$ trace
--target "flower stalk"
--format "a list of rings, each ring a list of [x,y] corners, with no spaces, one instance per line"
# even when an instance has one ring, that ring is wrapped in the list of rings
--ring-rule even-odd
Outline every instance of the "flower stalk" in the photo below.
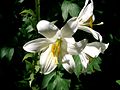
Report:
[[[40,19],[40,0],[35,0],[35,8],[37,20],[38,22]]]

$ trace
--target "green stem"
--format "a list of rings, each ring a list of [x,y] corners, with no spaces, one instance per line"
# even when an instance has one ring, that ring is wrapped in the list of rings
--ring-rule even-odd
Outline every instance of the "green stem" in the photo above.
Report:
[[[35,0],[35,3],[36,15],[38,22],[40,19],[40,0]]]

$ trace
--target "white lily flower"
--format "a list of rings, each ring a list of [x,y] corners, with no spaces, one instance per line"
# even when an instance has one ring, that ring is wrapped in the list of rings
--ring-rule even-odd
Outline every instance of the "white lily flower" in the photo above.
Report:
[[[109,44],[105,44],[101,42],[91,42],[93,43],[88,43],[86,46],[79,55],[82,65],[86,68],[87,68],[87,64],[89,63],[90,59],[91,58],[99,57],[97,56],[101,53],[105,53],[103,52],[108,48]]]
[[[95,22],[95,17],[93,13],[94,5],[93,7],[93,2],[94,1],[90,0],[90,2],[89,4],[89,0],[86,0],[85,3],[84,7],[82,8],[81,12],[80,12],[78,17],[74,17],[70,19],[72,22],[73,28],[75,25],[76,29],[82,30],[86,32],[91,33],[95,39],[102,41],[102,37],[99,32],[96,31],[92,29],[93,25],[94,20]],[[102,23],[98,24],[95,25],[101,25]],[[73,31],[76,32],[76,30]]]
[[[74,67],[74,63],[72,59],[67,55],[67,56],[64,55],[69,54],[76,54],[77,52],[77,51],[74,46],[75,44],[76,46],[76,43],[73,37],[72,36],[77,29],[76,26],[78,24],[74,24],[74,20],[72,19],[70,19],[60,30],[53,24],[48,21],[44,20],[41,20],[37,25],[38,33],[42,34],[45,38],[40,38],[27,42],[23,47],[23,49],[29,52],[42,52],[40,56],[41,73],[48,74],[54,70],[57,66],[58,62],[59,64],[59,59],[63,61],[64,62],[66,62],[66,58],[62,59],[64,56],[70,60],[69,63],[71,64],[64,63],[63,66],[68,72],[72,72],[69,70]],[[81,47],[79,47],[79,50],[82,50],[84,47],[82,45],[85,45],[86,41],[85,40],[82,42],[81,43]]]
[[[93,2],[94,1],[90,0],[90,4],[89,2],[88,4],[89,0],[86,0],[85,4],[79,15],[77,19],[79,20],[79,24],[78,29],[85,31],[92,34],[95,39],[102,41],[102,36],[96,31],[92,29],[93,25],[94,20],[95,22],[95,17],[93,13],[94,5],[93,7]]]

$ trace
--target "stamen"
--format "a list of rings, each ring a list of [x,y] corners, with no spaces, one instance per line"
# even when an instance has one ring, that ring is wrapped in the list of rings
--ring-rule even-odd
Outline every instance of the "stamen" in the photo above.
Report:
[[[93,20],[92,15],[86,22],[80,23],[80,25],[87,26],[91,28],[93,28]]]
[[[58,58],[60,54],[61,41],[61,39],[57,39],[55,43],[53,44],[52,45],[51,51],[53,55],[54,58],[55,56],[55,64],[58,64]]]
[[[97,24],[93,24],[96,25],[103,25],[104,23],[105,22],[101,22]]]

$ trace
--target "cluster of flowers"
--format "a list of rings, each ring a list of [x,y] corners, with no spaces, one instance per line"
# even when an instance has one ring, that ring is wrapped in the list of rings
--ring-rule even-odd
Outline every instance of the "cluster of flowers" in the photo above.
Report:
[[[84,68],[87,68],[90,58],[94,58],[98,56],[99,54],[104,52],[108,47],[109,44],[102,43],[102,36],[96,31],[92,29],[93,23],[95,19],[94,15],[93,14],[93,1],[91,0],[86,0],[83,8],[79,14],[78,17],[73,17],[67,21],[67,23],[60,29],[52,23],[46,20],[42,20],[38,22],[37,27],[38,33],[42,34],[45,38],[40,38],[27,42],[22,48],[28,52],[36,52],[40,53],[40,57],[41,73],[46,74],[48,74],[52,72],[57,66],[60,62],[65,69],[67,71],[70,73],[72,73],[74,68],[75,68],[75,62],[72,56],[73,55],[79,55],[81,62]],[[86,32],[91,33],[96,40],[97,40],[96,42],[88,43],[88,39],[84,39],[78,42],[77,43],[73,37],[73,34],[76,33],[77,30],[82,30]]]

